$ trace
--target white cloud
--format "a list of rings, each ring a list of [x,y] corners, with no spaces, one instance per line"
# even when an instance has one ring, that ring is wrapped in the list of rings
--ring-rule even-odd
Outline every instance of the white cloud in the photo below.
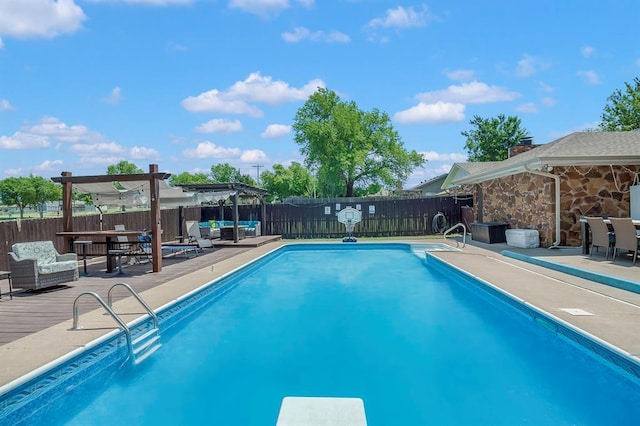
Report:
[[[86,18],[82,9],[71,0],[5,0],[0,2],[0,35],[9,36],[17,38],[52,38],[62,34],[74,33],[81,28],[82,23]]]
[[[192,96],[185,98],[182,102],[182,106],[187,110],[193,112],[216,112],[230,114],[240,114],[252,117],[263,117],[262,111],[258,108],[250,105],[242,99],[236,99],[230,94],[218,91],[216,88],[194,97]]]
[[[297,27],[291,32],[283,32],[281,36],[283,40],[289,43],[295,43],[304,40],[309,40],[315,42],[338,43],[347,43],[351,40],[349,36],[339,31],[335,31],[325,32],[320,30],[318,31],[311,31],[304,27]]]
[[[211,142],[206,141],[198,144],[196,148],[183,151],[183,155],[187,158],[209,158],[226,159],[240,156],[241,150],[237,148],[226,148],[218,146]]]
[[[596,49],[594,47],[590,46],[582,46],[580,50],[583,57],[588,58],[595,54]]]
[[[0,102],[0,111],[8,111],[16,109],[11,105],[9,101],[5,99],[1,99]]]
[[[261,133],[261,137],[267,139],[274,139],[279,138],[291,132],[291,126],[287,125],[279,124],[271,124]]]
[[[28,149],[35,149],[48,148],[51,144],[49,138],[45,136],[37,135],[30,133],[26,133],[18,131],[11,136],[0,136],[0,148],[13,150]]]
[[[465,105],[458,103],[437,102],[433,104],[428,104],[421,102],[417,105],[404,111],[397,112],[393,117],[393,121],[403,124],[420,123],[442,123],[463,121],[465,118]]]
[[[173,51],[179,51],[177,52],[183,51],[187,51],[189,50],[188,47],[174,42],[168,42],[167,45],[167,49]]]
[[[93,154],[122,154],[126,152],[126,149],[120,145],[113,142],[101,142],[99,143],[77,143],[72,145],[69,149],[70,152],[76,153],[80,155]]]
[[[75,125],[69,126],[58,119],[54,117],[44,117],[39,123],[23,130],[30,133],[50,137],[60,142],[68,142],[72,143],[83,142],[99,143],[105,140],[103,136],[97,132],[92,131],[83,125]]]
[[[282,11],[290,7],[290,4],[288,0],[229,0],[229,8],[236,8],[252,14],[264,17],[268,17],[274,15],[276,15]]]
[[[557,103],[556,99],[555,99],[551,97],[545,97],[541,99],[542,106],[543,105],[549,107],[553,106]]]
[[[93,3],[114,3],[137,4],[142,4],[155,6],[159,6],[187,4],[191,4],[195,2],[195,0],[86,0]]]
[[[534,102],[530,102],[518,106],[516,107],[516,111],[523,113],[537,113],[538,109]]]
[[[262,117],[263,112],[259,109],[248,102],[262,103],[270,105],[275,105],[290,102],[306,100],[311,94],[315,93],[318,87],[325,87],[324,81],[317,79],[311,81],[300,88],[290,87],[288,83],[281,81],[274,81],[271,77],[263,76],[258,72],[253,72],[245,80],[236,82],[224,92],[214,89],[204,92],[199,95],[185,98],[182,102],[182,106],[187,110],[193,112],[215,112],[233,114],[242,114],[254,117]]]
[[[62,160],[57,160],[49,161],[51,160],[46,160],[34,167],[34,171],[35,170],[46,172],[60,169],[64,163],[63,162]]]
[[[18,177],[32,174],[38,176],[47,177],[60,172],[64,163],[62,160],[46,160],[41,163],[37,165],[27,168],[9,168],[4,170],[4,175],[9,176],[14,176]]]
[[[529,77],[551,67],[551,63],[539,58],[529,55],[523,55],[523,57],[517,64],[516,71],[516,75],[520,77]]]
[[[366,26],[373,28],[401,28],[420,27],[425,26],[431,17],[428,13],[427,7],[424,4],[420,10],[416,11],[413,6],[406,8],[399,6],[394,9],[387,9],[385,16],[381,18],[376,18],[370,21]]]
[[[583,79],[587,84],[592,85],[596,85],[600,84],[600,80],[598,75],[596,71],[592,70],[583,70],[577,72],[577,75]]]
[[[111,91],[110,95],[102,99],[103,102],[111,104],[119,104],[122,100],[123,98],[121,93],[121,89],[120,87],[116,87]]]
[[[450,80],[459,81],[470,81],[474,79],[475,73],[475,72],[471,70],[467,70],[461,69],[460,70],[456,70],[447,72],[445,74]]]
[[[422,152],[423,157],[428,161],[435,162],[464,162],[468,159],[467,155],[458,153],[439,153],[431,151],[427,152]]]
[[[421,93],[416,96],[418,100],[424,103],[433,103],[439,101],[449,103],[488,103],[506,101],[512,101],[521,95],[519,93],[510,91],[505,88],[497,86],[490,86],[484,83],[476,81],[459,85],[452,85],[443,90]]]
[[[200,133],[228,133],[239,132],[243,130],[242,123],[238,120],[233,121],[224,119],[213,119],[195,128],[196,131]]]
[[[160,153],[156,149],[136,146],[129,149],[130,158],[137,160],[157,160],[161,158]]]
[[[245,163],[259,162],[260,161],[264,162],[268,160],[266,155],[263,151],[256,149],[250,150],[243,151],[240,157],[240,160]]]
[[[538,85],[542,91],[550,93],[555,91],[555,89],[551,86],[541,81],[537,83],[539,84]]]

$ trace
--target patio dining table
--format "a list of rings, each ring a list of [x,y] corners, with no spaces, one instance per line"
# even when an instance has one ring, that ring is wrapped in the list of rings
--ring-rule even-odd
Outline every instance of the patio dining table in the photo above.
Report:
[[[98,239],[105,239],[107,250],[117,241],[117,237],[135,237],[137,241],[137,236],[148,235],[149,231],[135,230],[126,230],[122,231],[110,230],[88,230],[84,231],[65,231],[56,233],[57,236],[66,237],[69,239],[69,247],[73,247],[73,241],[79,237],[92,237]],[[114,261],[113,256],[106,254],[106,270],[109,274],[114,271]]]
[[[582,254],[589,255],[590,241],[589,243],[590,228],[585,218],[580,218],[582,235]],[[636,229],[640,230],[640,220],[632,219],[632,222],[636,228]],[[602,220],[611,228],[611,221],[606,218]]]

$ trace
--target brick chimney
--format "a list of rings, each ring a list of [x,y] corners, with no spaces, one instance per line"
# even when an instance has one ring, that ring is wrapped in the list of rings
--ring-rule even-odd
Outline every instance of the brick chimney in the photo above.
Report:
[[[524,136],[520,138],[520,143],[510,148],[508,157],[510,158],[522,153],[526,152],[530,150],[539,146],[532,144],[533,137],[529,136]]]

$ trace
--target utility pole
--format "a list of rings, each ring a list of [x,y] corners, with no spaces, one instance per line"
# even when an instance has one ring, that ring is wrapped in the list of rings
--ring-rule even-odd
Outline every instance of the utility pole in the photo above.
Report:
[[[256,168],[256,176],[257,178],[256,181],[258,185],[260,182],[260,168],[264,167],[263,166],[258,164],[256,165],[251,166],[255,168]]]

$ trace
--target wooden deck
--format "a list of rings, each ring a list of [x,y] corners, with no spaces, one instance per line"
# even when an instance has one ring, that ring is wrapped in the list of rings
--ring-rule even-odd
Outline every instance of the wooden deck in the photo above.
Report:
[[[187,258],[179,253],[163,258],[163,267],[161,272],[153,274],[151,262],[126,265],[123,269],[124,275],[106,272],[106,262],[104,256],[88,259],[88,276],[83,275],[82,260],[79,259],[80,280],[60,286],[33,292],[29,292],[22,289],[14,289],[12,301],[9,295],[8,280],[0,280],[1,297],[0,302],[0,346],[21,338],[72,318],[73,302],[79,294],[89,291],[97,293],[106,301],[109,288],[119,282],[126,282],[138,293],[180,277],[192,271],[207,267],[272,241],[281,240],[280,236],[265,236],[245,239],[236,244],[232,241],[218,242],[214,240],[215,248],[201,249],[198,256]],[[80,300],[80,314],[99,308],[98,302],[89,296]],[[120,288],[113,291],[114,301],[131,296],[125,289]]]

